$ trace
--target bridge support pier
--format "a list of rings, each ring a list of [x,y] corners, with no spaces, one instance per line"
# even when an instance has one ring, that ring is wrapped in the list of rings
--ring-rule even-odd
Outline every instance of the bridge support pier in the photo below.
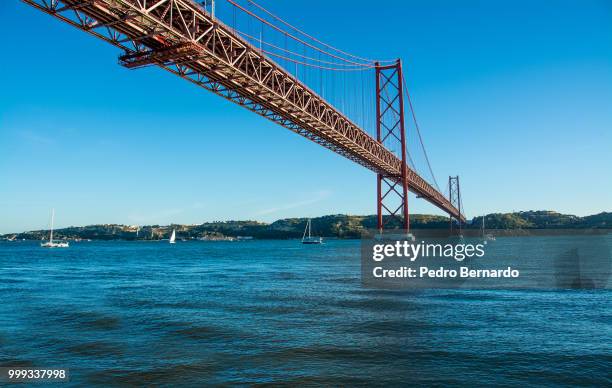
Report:
[[[400,227],[409,233],[408,176],[406,136],[404,120],[403,83],[401,59],[398,59],[394,64],[382,66],[377,62],[375,67],[376,75],[376,119],[377,141],[396,154],[402,161],[401,176],[388,176],[381,173],[377,173],[377,227],[380,234],[386,226],[393,227]]]

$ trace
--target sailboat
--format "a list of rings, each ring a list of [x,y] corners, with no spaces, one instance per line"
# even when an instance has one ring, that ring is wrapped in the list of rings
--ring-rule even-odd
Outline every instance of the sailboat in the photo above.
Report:
[[[485,231],[485,217],[483,214],[482,221],[482,236],[483,240],[485,243],[485,245],[487,241],[495,241],[495,236],[489,233],[486,234]]]
[[[54,242],[53,239],[54,217],[54,209],[52,209],[51,220],[50,232],[50,236],[49,241],[42,243],[41,242],[41,247],[50,248],[68,248],[70,244],[66,241],[62,242]]]
[[[171,235],[171,236],[169,240],[169,242],[170,244],[174,244],[176,239],[176,233],[174,228]]]
[[[323,241],[322,237],[312,237],[311,234],[311,219],[308,219],[304,232],[302,239],[302,244],[321,244]],[[308,234],[308,236],[305,235]]]

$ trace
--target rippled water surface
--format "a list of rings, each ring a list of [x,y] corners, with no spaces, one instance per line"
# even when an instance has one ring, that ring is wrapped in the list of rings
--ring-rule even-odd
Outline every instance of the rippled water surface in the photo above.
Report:
[[[509,385],[612,385],[612,292],[604,290],[558,291],[394,291],[361,288],[360,278],[359,241],[331,241],[321,246],[304,246],[295,241],[248,241],[244,242],[186,242],[173,245],[161,242],[75,242],[69,249],[46,250],[31,242],[0,243],[0,365],[70,368],[71,385],[101,386],[135,384],[150,385],[260,384],[393,385],[407,384],[448,385],[500,384]]]

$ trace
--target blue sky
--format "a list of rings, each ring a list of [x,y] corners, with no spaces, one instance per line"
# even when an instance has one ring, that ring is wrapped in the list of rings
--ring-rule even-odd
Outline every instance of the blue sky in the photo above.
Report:
[[[56,207],[58,226],[110,223],[140,224],[195,223],[214,220],[253,219],[268,221],[291,216],[314,216],[339,213],[372,214],[375,210],[375,177],[370,171],[222,99],[156,68],[129,71],[117,65],[118,50],[19,2],[3,1],[0,10],[4,25],[0,103],[0,233],[47,227],[50,207]],[[373,2],[317,1],[261,1],[264,6],[331,44],[366,57],[403,58],[409,86],[434,170],[441,184],[450,175],[460,174],[466,215],[546,208],[579,215],[612,210],[612,7],[608,1],[387,1],[378,9]],[[412,213],[440,213],[421,199],[410,198]]]

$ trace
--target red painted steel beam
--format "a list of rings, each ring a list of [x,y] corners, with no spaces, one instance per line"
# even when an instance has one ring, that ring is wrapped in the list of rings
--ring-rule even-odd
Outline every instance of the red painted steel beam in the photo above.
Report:
[[[190,43],[183,43],[171,46],[166,48],[141,52],[135,52],[126,54],[119,57],[120,64],[130,69],[158,63],[160,62],[165,63],[169,61],[177,62],[184,61],[188,61],[196,57],[199,53],[198,47]]]
[[[401,181],[403,195],[402,196],[403,218],[403,229],[409,232],[409,218],[408,195],[409,188],[408,181],[407,148],[406,135],[404,117],[403,89],[402,82],[403,79],[402,74],[402,68],[401,61],[398,59],[396,64],[397,68],[397,77],[399,100],[399,106],[400,110],[399,117],[399,127],[401,142],[401,158],[402,162]]]

